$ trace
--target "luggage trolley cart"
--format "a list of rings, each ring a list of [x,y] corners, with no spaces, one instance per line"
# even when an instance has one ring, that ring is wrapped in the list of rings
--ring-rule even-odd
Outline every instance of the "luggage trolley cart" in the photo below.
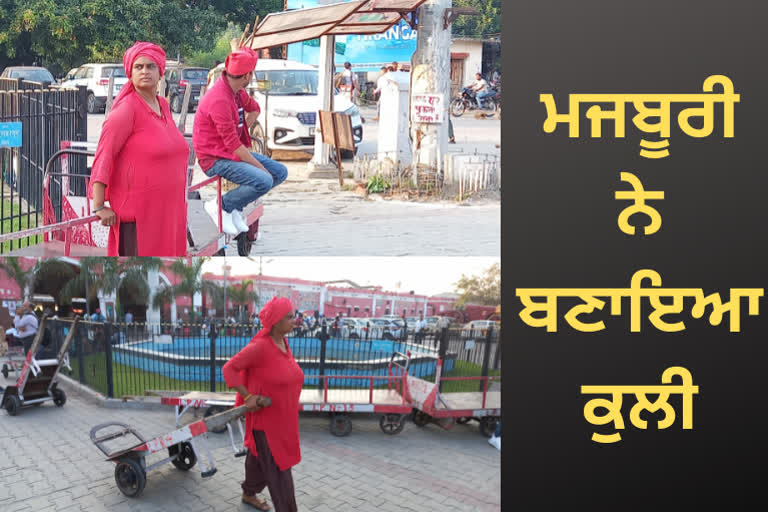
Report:
[[[327,412],[331,413],[330,426],[330,433],[339,437],[348,436],[353,428],[349,413],[368,413],[381,414],[379,425],[384,434],[395,435],[402,431],[408,416],[411,412],[412,406],[403,393],[409,363],[407,357],[403,366],[395,360],[399,354],[395,353],[390,359],[387,377],[370,376],[320,375],[323,383],[322,389],[302,389],[300,404],[302,411]],[[368,381],[368,389],[334,389],[329,384],[329,379],[347,379]],[[375,389],[373,383],[378,380],[387,380],[387,389]],[[319,376],[308,376],[305,378],[316,378]]]
[[[70,371],[68,349],[72,342],[80,317],[76,316],[72,325],[66,337],[55,358],[47,359],[39,359],[35,356],[43,341],[47,316],[43,316],[39,325],[38,331],[21,369],[15,386],[9,386],[3,390],[2,404],[9,416],[16,416],[22,408],[32,405],[38,406],[47,401],[53,401],[59,408],[65,404],[66,398],[64,391],[58,388],[56,378],[61,367],[66,366]]]
[[[244,447],[236,445],[230,423],[246,414],[246,406],[241,406],[211,416],[185,426],[170,433],[146,440],[131,426],[118,422],[108,422],[93,427],[90,432],[91,441],[107,456],[107,460],[115,463],[115,482],[122,493],[129,497],[138,497],[144,490],[147,472],[170,461],[179,470],[187,471],[199,464],[202,478],[212,477],[217,470],[211,453],[206,441],[206,434],[223,426],[229,430],[235,457],[245,456],[247,452]],[[109,451],[105,444],[125,437],[133,437],[139,442],[128,448]],[[146,459],[149,455],[165,451],[168,450],[168,457],[148,465]],[[201,456],[201,449],[205,451],[207,464]],[[271,406],[271,402],[267,397],[263,406]],[[99,434],[110,429],[109,433]]]
[[[0,334],[5,333],[5,338],[8,348],[7,354],[5,354],[1,372],[4,378],[8,378],[9,373],[18,371],[22,368],[26,358],[25,356],[23,343],[15,336],[16,332],[15,327],[6,331],[0,332]]]
[[[47,163],[43,180],[43,226],[0,235],[0,243],[43,234],[43,242],[11,251],[8,256],[44,257],[73,256],[105,256],[109,229],[100,224],[98,216],[91,212],[91,203],[88,199],[85,185],[90,178],[90,174],[70,170],[70,156],[76,156],[90,158],[95,156],[96,143],[62,141],[61,150],[53,154]],[[195,185],[190,185],[195,157],[191,151],[187,190],[187,255],[192,256],[224,255],[227,245],[233,241],[237,244],[239,256],[249,256],[254,241],[258,239],[259,221],[263,213],[263,203],[261,199],[248,205],[243,212],[249,230],[234,237],[223,233],[221,211],[222,184],[220,177],[209,178]],[[205,210],[198,190],[209,184],[217,185],[218,223],[214,222]],[[53,172],[53,164],[61,158],[61,172]]]
[[[420,357],[436,358],[436,370],[434,383],[407,374],[404,384],[404,396],[413,406],[413,420],[416,425],[422,427],[433,421],[446,430],[450,429],[457,423],[465,423],[471,419],[479,421],[480,431],[484,436],[489,437],[494,433],[501,415],[501,391],[489,391],[490,382],[502,378],[493,376],[481,377],[442,377],[443,357],[420,353]],[[440,393],[440,383],[447,381],[469,381],[483,383],[483,391]],[[410,361],[411,355],[410,351],[406,356]]]
[[[180,426],[181,417],[183,416],[192,408],[196,410],[205,406],[206,410],[204,416],[206,418],[234,407],[236,396],[236,392],[205,392],[195,391],[178,396],[162,396],[161,403],[165,405],[170,405],[175,407],[176,426]],[[209,431],[219,433],[226,431],[226,425],[222,425]],[[240,426],[242,430],[242,422],[239,420]]]

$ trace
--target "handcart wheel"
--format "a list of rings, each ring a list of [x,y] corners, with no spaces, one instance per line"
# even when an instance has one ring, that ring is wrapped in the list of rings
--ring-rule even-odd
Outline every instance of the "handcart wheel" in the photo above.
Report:
[[[57,388],[56,388],[52,390],[54,402],[56,406],[61,407],[66,403],[66,396],[63,390],[61,390]]]
[[[140,495],[144,489],[146,482],[146,473],[138,460],[131,458],[118,459],[115,470],[115,481],[120,491],[125,495],[129,497],[136,497]]]
[[[170,462],[177,468],[186,471],[194,467],[197,462],[197,459],[193,448],[189,442],[182,442],[182,443],[169,447],[169,456],[179,455]]]
[[[423,427],[430,423],[432,418],[427,414],[419,410],[414,410],[413,415],[413,421],[418,427]]]
[[[379,423],[381,430],[386,434],[391,435],[395,435],[401,432],[404,428],[406,415],[398,414],[385,414],[381,416]]]
[[[217,250],[216,256],[226,256],[226,250],[225,248],[221,248],[218,252]]]
[[[21,402],[18,396],[12,395],[7,397],[5,401],[4,406],[8,415],[12,416],[16,416],[21,408]]]
[[[473,418],[469,417],[459,417],[456,421],[457,424],[465,424],[469,422]]]
[[[352,424],[351,420],[348,416],[344,415],[332,415],[330,423],[330,430],[333,435],[339,437],[343,437],[349,435],[352,429]]]
[[[2,369],[2,374],[6,379],[8,376],[9,372],[7,364],[3,364]]]
[[[224,406],[209,406],[206,410],[203,417],[207,418],[213,415],[218,414],[225,411],[229,409],[228,407]],[[211,432],[218,433],[222,433],[227,431],[226,424],[215,428],[211,430]]]
[[[480,431],[483,436],[487,437],[491,437],[495,432],[498,424],[499,418],[491,416],[486,416],[480,419]]]
[[[251,239],[248,236],[248,232],[244,232],[239,234],[236,238],[237,242],[238,255],[242,257],[248,256],[250,255],[253,243]]]

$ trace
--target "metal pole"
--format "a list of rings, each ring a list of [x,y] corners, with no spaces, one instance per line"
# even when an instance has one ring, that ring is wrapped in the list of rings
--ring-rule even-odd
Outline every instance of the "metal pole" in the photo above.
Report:
[[[210,341],[210,391],[215,393],[216,389],[216,345],[217,329],[215,325],[215,322],[211,322]]]
[[[329,337],[327,330],[327,326],[325,322],[324,322],[322,327],[320,337],[321,343],[320,360],[318,373],[320,377],[319,382],[318,389],[323,389],[323,377],[325,373],[326,355],[327,341]]]
[[[485,342],[483,358],[481,374],[482,377],[487,377],[488,375],[490,356],[490,345],[492,337],[493,332],[493,328],[491,325],[488,329]],[[483,393],[485,383],[483,378],[479,384],[479,391]]]
[[[114,398],[113,368],[112,361],[112,324],[108,322],[104,325],[105,331],[105,345],[106,367],[107,391],[107,397]]]
[[[85,272],[85,284],[86,306],[86,320],[90,320],[89,296],[88,270],[87,268],[83,268],[83,266],[81,266],[81,271]]]

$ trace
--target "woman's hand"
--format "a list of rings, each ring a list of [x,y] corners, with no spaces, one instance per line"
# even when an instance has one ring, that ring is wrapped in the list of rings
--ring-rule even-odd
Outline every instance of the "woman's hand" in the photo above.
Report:
[[[259,410],[263,407],[271,406],[271,399],[262,396],[252,395],[245,402],[246,407],[248,412],[254,412]]]
[[[110,207],[105,207],[102,209],[95,213],[101,220],[101,224],[105,226],[112,226],[117,222],[117,218],[115,213]]]

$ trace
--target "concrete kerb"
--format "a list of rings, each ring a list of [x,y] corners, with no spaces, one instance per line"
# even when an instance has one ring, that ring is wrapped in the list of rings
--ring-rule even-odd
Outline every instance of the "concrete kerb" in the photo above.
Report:
[[[65,375],[59,374],[58,377],[59,386],[69,395],[76,396],[100,407],[111,409],[128,409],[151,410],[167,410],[169,406],[161,404],[161,397],[155,396],[145,396],[125,397],[121,399],[108,398],[100,393],[88,387]]]

